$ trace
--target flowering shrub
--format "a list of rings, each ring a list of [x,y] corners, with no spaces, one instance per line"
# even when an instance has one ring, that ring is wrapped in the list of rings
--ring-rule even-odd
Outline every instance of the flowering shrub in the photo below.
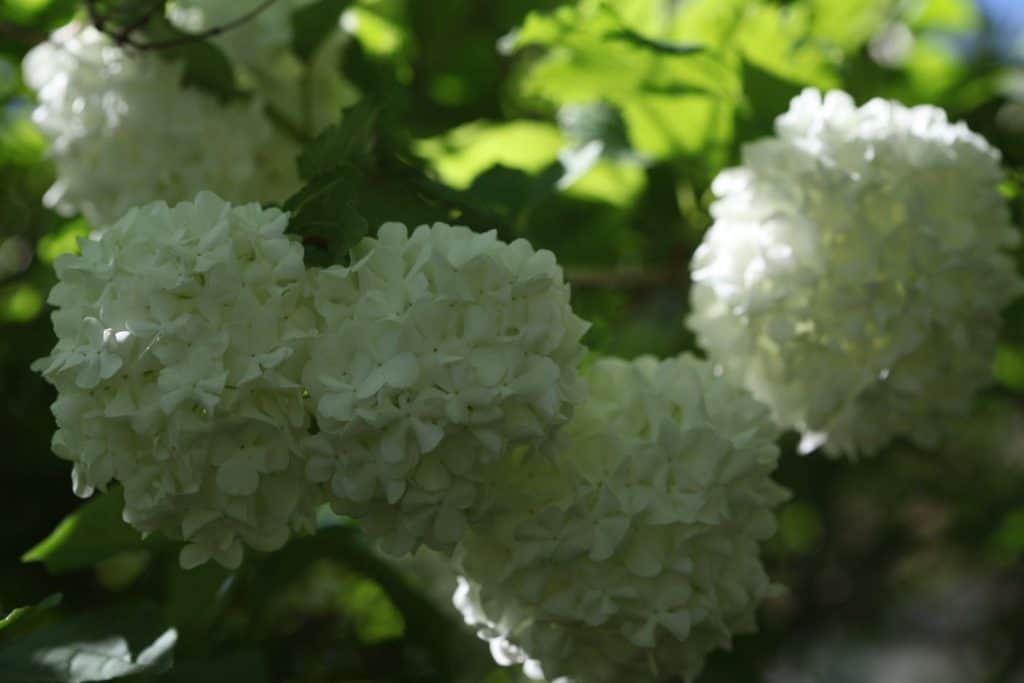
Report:
[[[804,431],[807,450],[823,443],[828,453],[873,453],[894,436],[905,436],[924,446],[934,446],[950,420],[966,414],[974,391],[988,382],[1002,308],[1022,290],[1022,282],[1005,250],[1020,241],[997,187],[1002,178],[998,152],[962,123],[951,124],[942,110],[926,105],[910,108],[877,98],[858,109],[846,93],[806,90],[776,122],[776,137],[745,146],[742,166],[721,172],[712,187],[718,198],[711,210],[715,221],[693,259],[692,311],[688,323],[712,358],[734,379],[771,407],[780,423]]]
[[[0,544],[43,571],[0,559],[0,679],[13,681],[335,681],[670,683],[821,678],[820,653],[850,651],[839,642],[853,629],[869,654],[880,631],[929,653],[953,643],[969,679],[1018,677],[1024,580],[1010,569],[1020,558],[1024,478],[1016,452],[1024,360],[1017,218],[1024,209],[1020,97],[990,60],[942,67],[954,2],[820,2],[816,0],[573,0],[541,12],[511,2],[282,0],[15,0],[0,7],[0,376],[7,516]],[[857,466],[795,456],[822,446],[828,454],[889,454]],[[865,680],[836,656],[829,671]],[[913,664],[894,657],[889,668],[913,677]]]
[[[525,663],[532,674],[574,675],[586,680],[647,679],[663,669],[695,675],[708,651],[729,643],[733,632],[753,628],[753,609],[772,588],[759,562],[759,543],[774,532],[772,508],[786,496],[769,478],[778,455],[765,409],[695,360],[600,360],[589,370],[587,401],[577,371],[585,325],[569,308],[567,288],[551,253],[448,225],[419,226],[411,235],[402,224],[386,224],[356,251],[354,264],[306,271],[299,244],[283,235],[288,215],[250,205],[235,208],[208,192],[191,203],[143,205],[57,263],[59,283],[51,294],[58,345],[36,367],[57,387],[55,452],[73,462],[76,493],[87,496],[117,480],[125,486],[125,520],[145,531],[161,531],[186,541],[180,561],[187,568],[211,559],[237,568],[244,542],[260,550],[278,549],[293,531],[311,531],[321,484],[336,511],[361,517],[365,530],[397,555],[426,546],[456,554],[463,578],[456,600],[469,622],[481,624],[498,658]],[[624,636],[630,646],[609,647]]]

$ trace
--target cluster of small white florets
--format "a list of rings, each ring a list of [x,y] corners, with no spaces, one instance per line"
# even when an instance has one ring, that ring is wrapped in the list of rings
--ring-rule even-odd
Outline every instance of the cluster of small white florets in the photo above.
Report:
[[[116,480],[124,486],[124,519],[143,531],[160,531],[186,542],[180,560],[186,568],[213,559],[230,568],[240,563],[244,544],[270,551],[283,545],[292,531],[312,531],[319,498],[317,487],[306,481],[302,444],[309,426],[300,379],[308,341],[315,333],[315,318],[306,298],[302,247],[284,235],[288,215],[253,204],[234,208],[210,193],[201,193],[194,201],[170,208],[161,201],[133,210],[96,240],[81,240],[81,255],[64,255],[55,262],[59,281],[49,296],[58,341],[52,353],[34,366],[57,388],[55,453],[72,462],[75,493],[86,496]]]
[[[564,677],[589,683],[666,680],[674,675],[692,681],[709,651],[730,645],[732,634],[753,629],[755,606],[775,590],[759,561],[759,544],[775,531],[774,509],[787,495],[770,477],[777,463],[776,432],[765,409],[746,393],[714,375],[709,363],[686,356],[661,362],[648,357],[629,362],[616,359],[599,360],[587,373],[588,398],[559,436],[538,453],[520,452],[495,464],[488,474],[490,507],[460,545],[456,561],[463,576],[454,600],[468,622],[477,625],[499,663],[522,663],[527,674],[536,678]]]
[[[724,171],[713,183],[715,221],[693,259],[692,312],[688,322],[703,346],[727,374],[771,407],[779,423],[805,432],[804,450],[823,444],[829,453],[872,453],[894,436],[905,436],[924,446],[933,446],[950,419],[966,413],[973,392],[989,380],[1001,310],[1023,287],[1005,250],[1019,241],[997,187],[1002,178],[998,152],[962,123],[951,124],[942,110],[929,106],[908,107],[878,98],[859,108],[846,93],[806,90],[776,122],[776,137],[749,144],[743,149],[743,166]]]
[[[419,226],[411,235],[402,224],[385,224],[376,239],[366,241],[351,267],[333,266],[314,273],[312,287],[321,329],[302,377],[311,395],[319,433],[311,439],[310,477],[326,484],[336,512],[359,517],[368,531],[390,552],[402,555],[423,543],[438,550],[450,550],[485,500],[481,497],[482,468],[520,444],[543,442],[568,419],[583,393],[577,369],[583,350],[580,340],[587,327],[572,311],[562,273],[550,251],[535,251],[524,239],[506,244],[493,235],[441,224]]]
[[[775,431],[765,409],[693,358],[598,361],[589,371],[589,400],[579,373],[585,324],[571,311],[567,286],[552,253],[462,227],[385,225],[354,252],[352,266],[306,269],[300,243],[286,236],[287,214],[253,205],[234,207],[211,193],[171,208],[159,201],[134,210],[56,262],[59,281],[50,295],[57,346],[34,366],[58,389],[54,451],[72,462],[75,491],[82,496],[120,481],[124,488],[126,521],[147,532],[160,531],[185,541],[180,560],[188,568],[210,560],[237,567],[245,545],[273,551],[293,533],[314,530],[316,505],[327,499],[342,513],[360,516],[368,533],[396,554],[426,545],[444,550],[464,579],[456,600],[469,621],[482,627],[499,661],[525,663],[529,672],[595,683],[617,680],[655,681],[659,672],[693,677],[709,651],[728,644],[733,633],[753,627],[753,608],[773,589],[758,560],[760,542],[774,531],[773,508],[785,495],[769,478],[776,462]]]
[[[49,154],[56,167],[57,179],[44,198],[44,203],[65,213],[80,212],[96,227],[116,221],[131,208],[155,200],[174,202],[191,199],[200,190],[210,190],[234,202],[281,200],[298,188],[295,158],[299,148],[275,130],[265,115],[260,98],[234,103],[220,102],[212,96],[182,85],[183,64],[166,61],[153,53],[134,52],[118,47],[93,27],[74,22],[55,32],[49,41],[32,48],[22,64],[26,83],[36,91],[38,101],[32,119],[50,142]]]
[[[240,538],[263,550],[284,543],[289,528],[309,529],[313,507],[327,495],[339,511],[363,517],[367,528],[397,555],[424,544],[448,549],[462,536],[468,516],[480,506],[481,468],[517,445],[543,442],[569,417],[583,390],[577,371],[586,325],[571,312],[568,289],[551,253],[448,225],[421,226],[410,236],[400,224],[383,225],[377,239],[364,242],[353,266],[306,270],[300,244],[283,235],[288,215],[252,205],[235,208],[208,192],[172,209],[160,201],[133,211],[94,240],[82,241],[82,255],[64,257],[56,263],[59,282],[51,294],[58,345],[37,367],[58,388],[56,452],[73,461],[76,491],[85,496],[117,479],[125,486],[127,521],[146,531],[162,529],[189,542],[182,559],[187,565],[213,558],[231,566],[240,559]]]

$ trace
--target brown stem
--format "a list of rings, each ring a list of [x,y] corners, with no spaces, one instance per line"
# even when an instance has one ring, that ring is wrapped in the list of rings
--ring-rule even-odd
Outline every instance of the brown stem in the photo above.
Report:
[[[95,28],[112,38],[118,45],[125,45],[141,50],[156,50],[170,48],[204,40],[228,32],[251,20],[274,4],[278,0],[265,0],[247,12],[228,22],[199,32],[162,40],[148,41],[139,41],[129,36],[130,32],[142,26],[151,20],[155,11],[163,6],[163,2],[158,3],[120,30],[115,32],[107,29],[106,24],[108,18],[99,12],[96,6],[96,0],[86,0],[87,9],[91,22]]]
[[[131,32],[149,22],[158,10],[162,10],[165,4],[165,0],[157,0],[148,9],[133,20],[127,23],[118,33],[115,37],[115,40],[120,43],[128,40]]]

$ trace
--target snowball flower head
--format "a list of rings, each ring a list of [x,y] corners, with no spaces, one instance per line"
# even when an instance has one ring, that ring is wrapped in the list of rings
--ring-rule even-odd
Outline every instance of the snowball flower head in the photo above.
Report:
[[[742,166],[722,172],[714,182],[713,224],[693,258],[692,312],[688,323],[709,355],[728,375],[770,406],[778,422],[804,432],[803,450],[823,445],[830,454],[872,453],[896,435],[931,448],[949,420],[967,412],[973,392],[988,382],[1002,308],[1021,291],[1021,280],[1004,250],[1019,241],[997,186],[1002,179],[998,152],[962,123],[951,124],[942,110],[929,106],[907,107],[877,98],[858,108],[846,93],[806,90],[776,122],[776,136],[744,146]]]
[[[59,280],[49,296],[58,341],[51,354],[34,365],[59,392],[52,409],[58,423],[52,446],[57,455],[73,462],[74,492],[84,497],[117,481],[124,487],[124,520],[146,532],[160,531],[186,542],[180,556],[184,567],[198,565],[211,558],[230,568],[240,564],[244,543],[268,552],[283,545],[291,532],[312,530],[319,492],[305,478],[301,444],[309,429],[300,379],[308,339],[315,334],[315,317],[305,298],[305,273],[301,246],[283,235],[288,215],[252,204],[234,207],[210,193],[200,193],[195,200],[171,208],[159,201],[134,209],[95,240],[80,240],[81,254],[60,256],[55,264]]]
[[[788,495],[769,477],[777,464],[776,429],[766,409],[744,391],[714,375],[709,363],[686,356],[665,361],[604,359],[589,368],[587,400],[542,455],[506,458],[488,473],[494,503],[460,545],[455,561],[463,576],[454,601],[468,622],[477,626],[499,664],[521,663],[530,677],[596,683],[694,680],[709,652],[729,645],[733,634],[753,630],[757,603],[775,591],[761,564],[758,546],[775,532],[774,507]]]
[[[457,541],[482,503],[480,495],[481,466],[501,458],[513,445],[543,441],[568,419],[583,390],[576,368],[583,351],[579,341],[587,326],[570,309],[568,288],[551,252],[534,250],[524,239],[508,244],[489,234],[441,224],[419,226],[410,234],[401,223],[381,226],[377,240],[367,240],[351,267],[331,266],[311,276],[320,331],[302,377],[311,395],[319,433],[312,439],[308,473],[313,481],[324,483],[336,512],[361,518],[365,528],[393,554],[403,554],[423,544],[444,551]]]
[[[294,161],[298,147],[277,133],[263,113],[260,99],[224,104],[210,95],[182,86],[183,64],[168,62],[153,53],[122,50],[92,27],[73,22],[54,33],[50,40],[31,49],[22,63],[26,83],[37,92],[38,103],[32,119],[50,142],[49,154],[55,163],[58,179],[44,197],[44,203],[65,213],[80,212],[96,227],[118,220],[132,207],[154,200],[176,202],[190,199],[202,189],[211,190],[231,201],[275,201],[287,197],[299,186]]]

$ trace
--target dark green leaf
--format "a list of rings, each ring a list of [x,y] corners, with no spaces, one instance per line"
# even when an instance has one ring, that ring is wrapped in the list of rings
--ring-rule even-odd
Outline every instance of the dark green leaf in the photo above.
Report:
[[[93,13],[103,26],[105,30],[120,31],[131,26],[140,26],[154,17],[163,15],[165,2],[158,0],[94,0],[91,4]]]
[[[564,176],[566,169],[561,162],[552,163],[534,176],[519,170],[496,164],[477,177],[467,192],[472,198],[490,210],[511,220],[514,224],[520,222],[529,212],[543,201],[557,192],[559,180]]]
[[[790,100],[801,92],[803,85],[785,79],[747,60],[743,60],[741,73],[745,98],[745,105],[741,110],[737,110],[737,142],[743,142],[772,133],[775,116],[788,108]]]
[[[993,366],[993,375],[1000,384],[1014,391],[1024,391],[1024,351],[1021,347],[1007,344],[999,344]]]
[[[244,596],[263,598],[287,585],[307,572],[311,564],[319,560],[329,559],[373,581],[386,595],[392,606],[398,610],[405,625],[405,637],[417,642],[432,654],[439,669],[445,671],[456,671],[458,657],[465,657],[465,652],[457,651],[463,632],[453,626],[452,615],[441,611],[426,597],[413,587],[399,571],[371,548],[362,532],[357,527],[341,524],[320,529],[315,536],[294,539],[279,552],[264,556],[258,562],[250,564],[251,571],[246,574],[248,581],[240,590]]]
[[[374,128],[380,111],[377,105],[363,101],[343,111],[342,121],[327,128],[305,146],[298,160],[299,173],[302,178],[308,180],[330,173],[338,167],[347,164],[361,165],[372,148]]]
[[[361,183],[361,173],[351,166],[340,166],[331,173],[318,176],[285,202],[284,209],[293,213],[289,225],[289,231],[302,236],[308,264],[325,265],[342,262],[352,247],[367,234],[368,224],[357,208],[358,189]]]
[[[136,551],[154,547],[160,541],[153,539],[144,541],[140,533],[122,520],[123,495],[119,486],[96,496],[63,520],[49,536],[26,553],[22,559],[27,562],[43,562],[51,573],[63,573],[91,566],[116,554],[126,551]]]
[[[0,649],[0,670],[4,683],[81,683],[110,680],[141,673],[158,673],[170,667],[178,632],[163,623],[159,610],[151,604],[119,607],[83,614],[51,627],[38,629],[23,636],[6,641]]]
[[[22,619],[30,616],[36,613],[50,609],[58,605],[62,599],[62,594],[57,593],[49,596],[36,604],[23,607],[19,607],[12,610],[4,617],[0,621],[0,631],[11,626]]]
[[[509,236],[507,215],[500,214],[497,210],[466,190],[455,189],[434,178],[416,164],[391,156],[382,159],[382,167],[372,180],[365,183],[359,196],[360,213],[374,226],[390,221],[399,221],[411,226],[442,220],[463,222],[475,228],[488,230],[495,228]]]
[[[341,13],[349,5],[349,0],[319,0],[309,5],[296,9],[292,15],[292,49],[303,61],[308,61],[322,42],[337,26]]]
[[[207,626],[219,616],[226,602],[235,578],[235,573],[211,562],[193,569],[185,570],[176,561],[169,565],[166,611],[169,621],[177,626],[193,628]]]

